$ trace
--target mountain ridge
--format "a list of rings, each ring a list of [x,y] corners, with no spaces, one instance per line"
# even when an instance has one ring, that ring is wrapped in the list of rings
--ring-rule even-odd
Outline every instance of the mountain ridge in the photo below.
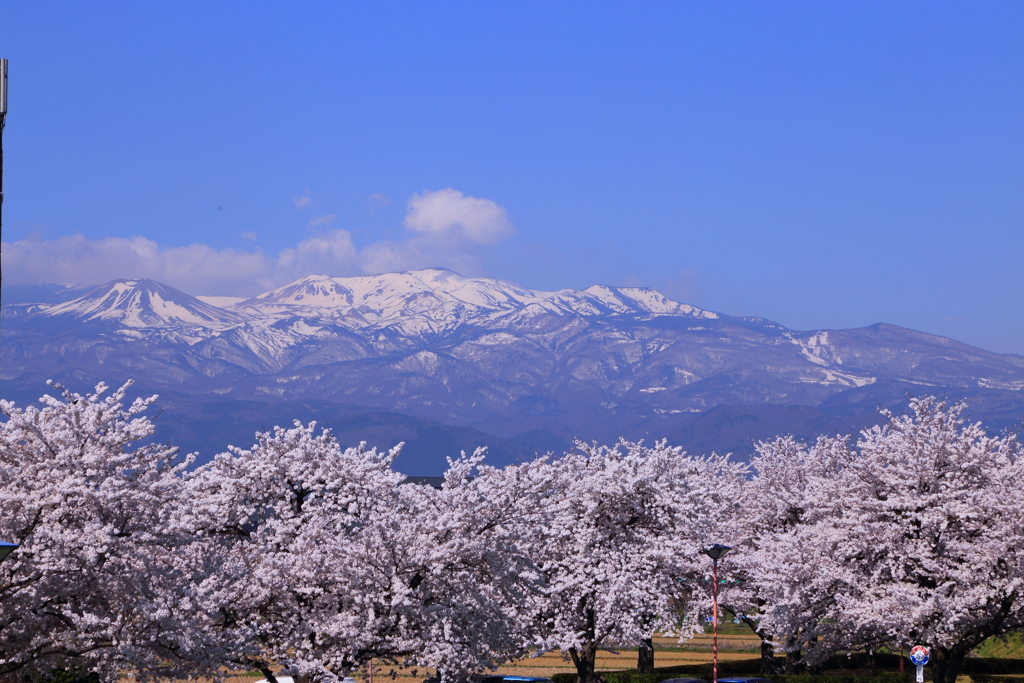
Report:
[[[316,401],[398,413],[507,438],[536,432],[541,443],[690,434],[681,425],[718,406],[806,405],[836,415],[858,414],[878,406],[899,404],[909,391],[972,399],[980,414],[1005,426],[1024,415],[1024,356],[992,353],[951,339],[883,323],[849,330],[793,330],[764,318],[728,316],[674,301],[653,289],[597,286],[543,293],[500,280],[468,278],[438,268],[411,272],[349,278],[309,276],[249,299],[195,297],[149,280],[113,281],[63,303],[5,305],[0,377],[9,391],[28,396],[49,379],[78,383],[139,378],[151,392],[177,392],[198,401],[240,400],[277,403]],[[756,419],[767,425],[778,418],[770,410]]]

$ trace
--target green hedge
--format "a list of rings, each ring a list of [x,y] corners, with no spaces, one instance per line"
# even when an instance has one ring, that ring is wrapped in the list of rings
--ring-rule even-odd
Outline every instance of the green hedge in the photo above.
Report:
[[[912,674],[905,673],[880,672],[871,676],[815,675],[806,674],[800,675],[774,675],[766,677],[776,683],[911,683]],[[674,671],[660,670],[653,674],[640,674],[634,671],[624,671],[606,672],[601,674],[607,683],[659,683],[670,678],[681,678],[685,677],[702,678],[707,681],[712,680],[710,665],[706,672],[698,670],[705,665],[691,665],[684,667],[673,667],[673,669],[687,669],[687,671]],[[734,664],[734,662],[720,662],[719,678],[737,675],[760,675],[756,669],[752,671],[748,662],[743,662],[745,671],[724,671],[724,664]],[[560,673],[552,676],[553,683],[575,683],[576,674]],[[1024,683],[1024,677],[1020,680],[1006,681],[1004,683]],[[1004,678],[997,681],[974,682],[977,683],[1003,683]]]
[[[1024,674],[1024,659],[989,658],[977,657],[969,657],[964,660],[963,673],[968,674],[974,679],[976,674]],[[1011,683],[1008,678],[1000,678],[999,681],[1007,681]]]
[[[962,674],[1024,674],[1024,659],[969,657],[964,660]],[[832,655],[822,669],[868,669],[869,656],[863,652]],[[876,667],[880,669],[896,669],[899,665],[899,655],[892,653],[875,653],[874,658]],[[913,673],[914,667],[907,654],[904,658],[906,670]],[[1009,683],[1024,683],[1001,678]]]
[[[604,672],[599,674],[608,683],[660,683],[668,678],[682,677],[676,674],[665,674],[661,673],[647,674],[642,674],[632,671],[625,671]],[[553,683],[575,683],[576,679],[576,673],[559,673],[552,676]]]
[[[25,680],[34,680],[34,683],[100,683],[100,677],[96,672],[92,672],[80,667],[56,667],[46,672]]]
[[[810,674],[790,675],[777,675],[767,676],[775,683],[911,683],[913,675],[908,673],[888,672],[880,672],[865,676],[843,675],[814,675]]]
[[[1024,659],[968,657],[964,661],[962,673],[967,674],[1024,674]],[[847,669],[869,669],[870,656],[862,651],[853,653],[832,655],[821,668],[826,670]],[[876,653],[873,657],[876,669],[898,669],[900,656],[894,653]],[[909,655],[904,655],[906,672],[914,672],[914,666],[909,659]],[[1024,683],[1007,679],[998,679],[1010,683]]]
[[[877,653],[873,656],[875,668],[891,671],[879,671],[869,676],[780,675],[766,676],[776,683],[910,683],[913,677],[914,667],[909,661],[909,657],[905,657],[905,673],[891,672],[899,666],[899,654]],[[1024,659],[1009,659],[968,657],[964,662],[962,673],[969,675],[974,683],[1024,683],[1024,676],[1012,676],[1007,674],[1024,674]],[[640,674],[635,671],[625,671],[605,672],[601,674],[607,683],[658,683],[671,678],[697,678],[710,681],[712,677],[711,663],[661,668],[657,668],[653,674]],[[821,668],[827,670],[863,670],[869,668],[870,657],[864,652],[833,655]],[[749,659],[719,662],[719,677],[747,675],[760,675],[761,661],[760,657]],[[553,683],[576,683],[575,673],[560,673],[552,676]],[[782,657],[776,657],[781,668],[784,661]]]
[[[859,670],[875,668],[882,669],[898,669],[900,656],[898,654],[878,652],[872,656],[865,652],[852,652],[832,655],[821,668],[827,670],[833,670],[838,669],[842,670],[855,669]],[[913,670],[908,656],[904,656],[905,666]],[[873,667],[871,665],[873,659]]]
[[[712,676],[712,667],[711,663],[692,665],[683,665],[674,667],[658,668],[654,675],[660,676],[655,683],[671,678],[689,677],[710,680]],[[745,675],[759,675],[761,668],[761,657],[751,659],[720,661],[718,667],[719,677]],[[629,683],[625,681],[620,683]]]
[[[700,678],[710,681],[712,677],[712,664],[685,665],[673,667],[657,668],[653,674],[640,674],[633,670],[606,672],[600,673],[607,683],[660,683],[665,680],[673,678]],[[761,658],[719,662],[719,677],[742,675],[759,675],[761,663]],[[559,673],[552,676],[553,683],[575,683],[577,676],[573,673]]]

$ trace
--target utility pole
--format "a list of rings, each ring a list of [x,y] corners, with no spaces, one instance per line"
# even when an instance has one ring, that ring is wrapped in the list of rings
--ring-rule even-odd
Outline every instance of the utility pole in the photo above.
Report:
[[[8,59],[0,59],[0,240],[2,240],[2,216],[3,194],[3,153],[2,138],[7,110],[7,93]],[[0,282],[2,282],[2,273],[0,273]]]

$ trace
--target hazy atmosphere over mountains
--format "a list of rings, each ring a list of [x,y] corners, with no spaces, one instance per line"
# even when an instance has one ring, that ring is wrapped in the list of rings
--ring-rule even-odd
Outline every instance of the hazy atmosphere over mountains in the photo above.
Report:
[[[309,276],[252,298],[193,296],[151,280],[115,280],[90,290],[35,286],[9,287],[4,294],[2,365],[7,397],[31,401],[51,378],[81,391],[97,381],[139,380],[138,391],[161,394],[160,436],[207,458],[227,444],[248,445],[255,430],[297,419],[317,419],[350,441],[368,440],[381,447],[408,440],[400,468],[413,474],[437,474],[458,449],[488,444],[494,462],[514,461],[540,451],[565,449],[573,440],[668,439],[696,451],[729,450],[749,454],[753,440],[788,431],[806,437],[849,430],[877,421],[878,406],[898,406],[911,394],[932,393],[971,400],[974,414],[996,428],[1010,427],[1024,416],[1024,357],[991,353],[949,339],[884,324],[849,330],[793,331],[766,319],[727,316],[673,301],[653,289],[593,286],[581,291],[540,292],[499,280],[465,277],[441,268],[363,277]]]

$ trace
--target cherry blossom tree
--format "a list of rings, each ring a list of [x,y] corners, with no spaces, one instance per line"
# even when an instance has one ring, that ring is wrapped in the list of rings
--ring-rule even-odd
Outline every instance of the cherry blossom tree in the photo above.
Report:
[[[1024,478],[1024,461],[1016,435],[988,436],[980,424],[968,424],[965,419],[966,403],[951,405],[932,397],[911,400],[909,414],[900,416],[887,412],[888,423],[863,432],[858,444],[859,456],[848,463],[831,495],[817,502],[826,512],[816,526],[829,560],[818,569],[839,576],[844,588],[836,594],[837,605],[853,633],[875,633],[895,642],[924,643],[932,647],[934,681],[954,683],[967,653],[987,639],[1024,627],[1024,505],[1020,493]]]
[[[370,542],[366,529],[373,528],[388,507],[397,508],[397,487],[403,477],[389,469],[396,451],[387,454],[363,448],[342,449],[328,431],[316,434],[314,424],[259,434],[251,450],[232,448],[187,477],[187,492],[191,503],[179,520],[182,530],[196,539],[184,557],[193,575],[197,595],[196,628],[213,634],[215,650],[227,663],[259,669],[273,682],[273,666],[279,663],[306,677],[343,672],[355,665],[380,616],[362,604],[355,564],[364,558],[353,556],[357,541]],[[399,602],[413,579],[398,572],[389,577]],[[362,614],[363,624],[350,623]]]
[[[169,519],[180,490],[180,474],[190,460],[177,458],[177,449],[141,442],[153,434],[153,425],[143,414],[156,398],[140,399],[123,406],[130,383],[107,395],[107,385],[99,384],[93,393],[83,396],[54,385],[60,396],[43,396],[40,406],[17,407],[10,401],[0,401],[0,410],[7,419],[0,427],[0,536],[21,546],[0,565],[0,673],[44,670],[55,665],[82,665],[111,675],[124,666],[139,670],[178,662],[187,644],[174,613],[176,596],[163,588],[182,584],[172,556],[179,541],[169,530]]]
[[[721,601],[728,609],[741,617],[761,639],[762,673],[777,673],[774,655],[777,648],[787,654],[787,669],[791,673],[807,664],[816,665],[846,643],[847,625],[841,624],[835,608],[836,575],[818,571],[820,566],[814,556],[825,548],[816,534],[815,523],[825,511],[818,502],[830,498],[837,478],[855,454],[844,438],[822,437],[809,445],[787,436],[756,445],[757,454],[750,463],[757,475],[745,486],[742,519],[732,552],[723,559],[723,574],[736,580],[725,585]]]
[[[966,424],[964,403],[951,406],[933,397],[911,400],[909,415],[886,413],[887,424],[864,431],[852,449],[844,439],[826,438],[809,447],[784,438],[761,446],[753,464],[759,475],[752,483],[745,548],[730,557],[741,566],[746,580],[734,599],[746,598],[759,611],[754,627],[792,655],[802,651],[802,661],[813,666],[839,648],[873,649],[882,644],[924,643],[932,647],[934,680],[954,683],[967,653],[986,639],[1024,626],[1024,507],[1018,494],[1024,475],[1020,445],[1014,436],[989,437],[979,424]]]
[[[255,447],[222,454],[188,478],[193,505],[184,527],[199,538],[193,549],[192,567],[209,569],[196,584],[201,595],[199,615],[211,615],[203,630],[220,635],[216,648],[228,662],[258,668],[273,682],[275,663],[294,674],[315,680],[335,680],[373,658],[435,668],[448,675],[486,667],[521,653],[524,645],[514,637],[524,586],[532,581],[530,563],[510,536],[510,522],[537,506],[534,502],[545,487],[537,466],[527,465],[504,472],[482,466],[482,453],[452,462],[443,489],[401,484],[404,477],[389,468],[398,450],[382,453],[364,447],[343,449],[329,432],[298,424],[294,428],[259,434]]]
[[[533,539],[543,532],[551,500],[560,495],[559,480],[544,458],[500,469],[484,465],[482,452],[451,462],[441,490],[403,485],[411,511],[420,527],[416,573],[425,578],[420,587],[422,618],[419,626],[417,651],[410,661],[437,669],[445,676],[489,669],[501,663],[523,656],[535,648],[531,618],[537,604],[544,599],[544,579],[531,555]]]
[[[594,682],[596,654],[600,648],[641,643],[657,629],[689,634],[700,625],[698,615],[686,607],[705,596],[699,580],[706,572],[700,549],[728,534],[727,526],[743,479],[743,468],[720,457],[692,458],[662,442],[651,449],[635,443],[622,442],[612,448],[578,443],[576,449],[548,465],[557,479],[542,523],[531,529],[530,553],[543,579],[543,595],[534,604],[534,639],[539,650],[558,649],[569,654],[576,668],[579,683]]]

